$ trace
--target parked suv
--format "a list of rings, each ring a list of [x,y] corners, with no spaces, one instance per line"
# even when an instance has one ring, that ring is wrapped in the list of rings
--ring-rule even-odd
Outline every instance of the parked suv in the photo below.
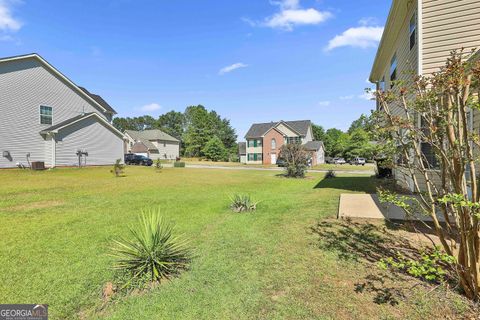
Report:
[[[334,164],[338,164],[342,165],[347,163],[346,162],[344,158],[334,158],[333,161]]]
[[[363,166],[367,163],[366,162],[365,158],[361,158],[357,157],[358,158],[354,158],[352,162],[353,165],[361,165]]]
[[[126,154],[125,157],[125,164],[130,165],[135,165],[152,166],[153,164],[153,160],[142,155],[130,154]]]
[[[287,167],[288,164],[287,163],[283,158],[279,158],[278,160],[277,158],[276,165],[279,167]]]

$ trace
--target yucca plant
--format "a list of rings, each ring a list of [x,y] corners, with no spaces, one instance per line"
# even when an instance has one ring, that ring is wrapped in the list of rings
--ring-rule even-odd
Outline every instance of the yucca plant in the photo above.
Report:
[[[120,177],[124,175],[124,173],[125,165],[121,163],[121,159],[117,159],[111,171],[116,177]]]
[[[127,274],[130,282],[148,278],[152,283],[171,278],[187,267],[191,257],[190,249],[188,247],[186,240],[173,234],[174,230],[173,225],[166,222],[160,215],[159,211],[146,211],[140,215],[138,225],[130,228],[130,238],[120,238],[113,241],[110,255],[115,259],[114,268]]]
[[[250,195],[249,195],[236,194],[230,197],[231,203],[230,207],[233,211],[238,213],[255,211],[257,207],[258,202],[255,202]]]

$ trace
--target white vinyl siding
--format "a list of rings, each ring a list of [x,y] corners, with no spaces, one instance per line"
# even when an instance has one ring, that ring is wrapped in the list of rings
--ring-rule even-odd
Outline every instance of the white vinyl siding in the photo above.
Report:
[[[79,115],[82,111],[89,112],[95,112],[100,116],[106,118],[99,108],[72,87],[52,73],[39,61],[35,58],[29,58],[15,61],[5,62],[0,63],[0,121],[0,152],[8,150],[13,158],[9,159],[0,156],[0,168],[15,167],[17,162],[27,165],[26,153],[30,153],[32,161],[50,161],[52,155],[46,145],[47,141],[39,132],[51,126],[40,124],[40,113],[39,109],[41,105],[53,107],[53,125],[54,125]]]
[[[62,130],[55,136],[56,144],[56,166],[73,166],[78,165],[78,157],[75,153],[79,150],[88,152],[86,159],[86,165],[109,165],[115,163],[115,159],[123,159],[123,140],[120,138],[97,119],[91,117],[78,122]]]
[[[480,48],[480,1],[476,0],[423,0],[423,74],[428,75],[436,71],[443,66],[451,51],[464,48],[467,53],[472,49],[476,48]]]
[[[178,157],[179,157],[179,152],[180,146],[179,142],[165,141],[160,140],[158,141],[151,141],[156,148],[157,148],[159,152],[155,154],[150,154],[151,159],[174,159]]]

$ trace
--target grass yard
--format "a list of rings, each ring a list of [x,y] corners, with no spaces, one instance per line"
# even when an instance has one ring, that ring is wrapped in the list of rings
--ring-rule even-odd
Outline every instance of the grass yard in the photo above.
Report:
[[[324,175],[311,173],[305,180],[290,180],[276,176],[279,172],[165,168],[158,174],[153,168],[129,167],[125,178],[114,178],[108,168],[64,169],[42,172],[0,170],[0,303],[48,303],[51,319],[414,319],[460,317],[469,310],[468,304],[456,293],[430,287],[406,277],[391,280],[359,254],[366,249],[360,245],[371,243],[367,250],[374,250],[380,238],[390,239],[381,228],[364,230],[362,226],[338,224],[335,220],[340,192],[373,192],[374,180],[366,176],[340,176],[336,179],[322,180]],[[111,237],[126,235],[128,226],[135,222],[142,209],[159,207],[167,219],[177,224],[177,231],[186,235],[195,249],[195,256],[190,269],[179,277],[149,292],[116,297],[105,305],[102,300],[102,287],[114,278],[111,259],[107,254]],[[229,195],[235,192],[245,192],[262,201],[256,213],[234,214],[229,209]],[[397,302],[377,297],[393,295],[403,289]],[[354,257],[345,260],[345,253]]]

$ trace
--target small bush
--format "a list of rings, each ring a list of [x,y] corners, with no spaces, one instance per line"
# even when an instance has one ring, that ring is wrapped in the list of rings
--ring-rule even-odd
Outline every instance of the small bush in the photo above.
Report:
[[[119,238],[113,241],[110,254],[115,260],[113,268],[125,276],[127,285],[147,279],[152,282],[158,282],[176,275],[182,270],[186,268],[190,260],[190,251],[185,240],[173,235],[174,227],[163,220],[158,212],[143,212],[139,220],[139,224],[130,228],[130,238]]]
[[[185,166],[185,162],[176,161],[175,163],[174,161],[174,167],[177,168],[184,168]]]
[[[255,211],[257,207],[258,202],[256,202],[248,195],[234,194],[236,195],[231,196],[230,201],[231,199],[231,204],[230,206],[233,211],[238,213]]]
[[[284,159],[287,165],[285,166],[286,172],[285,176],[291,178],[304,178],[308,167],[309,156],[304,146],[295,143],[283,145],[281,149],[279,158]]]
[[[120,177],[124,175],[124,173],[125,165],[121,163],[121,159],[117,159],[111,171],[116,177]]]
[[[163,167],[160,159],[158,158],[155,162],[155,170],[160,171]]]
[[[324,178],[327,179],[337,178],[336,177],[336,172],[333,170],[328,170],[326,173]]]
[[[396,257],[391,257],[379,260],[379,267],[385,270],[390,269],[395,269],[408,274],[414,277],[431,282],[443,282],[447,274],[447,270],[451,269],[451,265],[455,262],[455,258],[443,252],[437,248],[431,252],[423,252],[419,261],[404,257],[402,254],[398,253]]]

